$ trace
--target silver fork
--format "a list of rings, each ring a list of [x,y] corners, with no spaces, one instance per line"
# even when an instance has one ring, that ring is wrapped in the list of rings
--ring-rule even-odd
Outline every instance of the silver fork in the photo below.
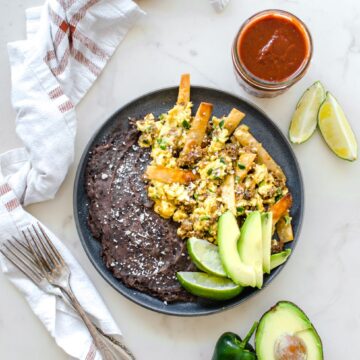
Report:
[[[49,294],[54,295],[60,298],[75,311],[74,307],[68,298],[58,289],[49,283],[46,278],[41,275],[41,270],[33,259],[33,256],[28,246],[17,239],[13,236],[13,241],[9,241],[0,248],[0,252],[16,267],[38,287],[43,291]],[[94,324],[94,325],[101,336],[103,336],[113,350],[116,358],[121,357],[122,359],[124,351],[129,353],[130,359],[132,355],[128,349],[119,341],[112,336],[104,333],[101,329]]]
[[[127,360],[136,358],[133,355],[125,346],[115,339],[106,335],[92,323],[74,295],[70,285],[70,279],[71,273],[66,263],[58,251],[52,243],[42,227],[38,223],[38,229],[32,225],[32,231],[29,227],[23,234],[27,244],[24,244],[15,238],[14,241],[8,241],[1,251],[5,257],[17,267],[37,285],[46,292],[59,296],[60,294],[53,287],[60,289],[61,293],[67,298],[83,320],[93,338],[96,345],[104,360],[119,360],[119,358]],[[118,346],[115,350],[113,343]]]

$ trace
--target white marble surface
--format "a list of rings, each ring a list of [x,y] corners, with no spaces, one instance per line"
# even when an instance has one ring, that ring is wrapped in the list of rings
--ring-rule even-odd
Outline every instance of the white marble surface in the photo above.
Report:
[[[76,234],[72,211],[72,188],[76,166],[83,149],[92,133],[120,106],[143,93],[166,86],[175,85],[181,72],[191,72],[192,83],[219,88],[247,98],[261,106],[286,134],[291,114],[297,100],[306,87],[319,78],[340,100],[360,140],[360,3],[356,0],[301,1],[297,0],[233,0],[223,14],[216,14],[206,0],[141,0],[140,5],[149,13],[131,32],[119,48],[102,75],[78,108],[79,121],[75,163],[55,200],[32,206],[28,209],[57,233],[74,253],[98,288],[122,329],[127,341],[139,359],[209,360],[216,340],[223,331],[230,330],[243,334],[262,313],[280,299],[292,300],[306,311],[316,326],[323,340],[327,360],[354,359],[359,357],[357,348],[360,331],[360,289],[358,285],[360,276],[359,258],[360,248],[360,161],[349,163],[336,158],[328,149],[318,133],[305,144],[294,148],[302,169],[305,186],[305,214],[303,228],[297,249],[286,268],[270,286],[253,299],[230,311],[202,318],[179,318],[160,315],[141,308],[122,297],[103,280],[87,259]],[[244,19],[256,12],[268,8],[279,8],[291,11],[304,20],[312,32],[315,48],[314,58],[309,72],[303,80],[284,95],[272,100],[261,100],[248,96],[236,83],[231,64],[230,49],[233,36]],[[0,358],[10,360],[67,359],[66,355],[57,347],[15,288],[0,273]],[[14,114],[10,100],[10,75],[5,43],[25,37],[24,8],[40,4],[42,0],[1,0],[0,23],[0,110],[0,153],[20,144],[14,131]]]

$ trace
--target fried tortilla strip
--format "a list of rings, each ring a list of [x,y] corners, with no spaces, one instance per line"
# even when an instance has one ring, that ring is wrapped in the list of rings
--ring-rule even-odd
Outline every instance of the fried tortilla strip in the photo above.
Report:
[[[207,125],[211,115],[212,111],[213,105],[209,103],[202,102],[199,107],[197,111],[196,115],[191,125],[191,127],[186,137],[184,146],[182,151],[180,157],[190,152],[195,146],[200,146],[202,142],[206,132]]]
[[[177,168],[168,168],[164,166],[151,166],[151,165],[147,167],[145,174],[145,178],[150,180],[154,180],[169,184],[174,183],[178,183],[185,184],[195,180],[197,177],[192,171],[184,170]]]
[[[285,215],[291,207],[292,205],[292,194],[288,193],[284,196],[271,207],[270,211],[272,212],[273,218],[273,225],[274,225]]]
[[[286,177],[281,168],[280,167],[263,147],[262,144],[257,141],[249,131],[248,127],[244,125],[240,125],[233,134],[237,140],[242,146],[246,146],[253,147],[257,149],[258,158],[260,163],[265,164],[268,169],[274,174],[274,176],[284,182],[286,181]]]
[[[229,135],[231,135],[238,126],[243,118],[245,117],[245,114],[235,108],[233,108],[225,120],[224,126],[228,131]]]
[[[179,88],[177,103],[177,104],[182,105],[186,105],[190,100],[190,74],[182,74],[181,77]]]
[[[235,172],[236,176],[239,177],[239,180],[243,180],[246,176],[252,165],[256,157],[256,154],[252,153],[244,153],[240,155],[236,165]]]
[[[222,193],[222,201],[233,214],[236,215],[235,194],[235,190],[234,175],[227,175],[223,184],[222,185],[221,189]]]
[[[276,225],[276,228],[279,239],[282,243],[286,243],[291,241],[294,239],[292,226],[291,222],[287,221],[286,216],[289,216],[289,212],[287,212],[286,215],[279,219],[279,220]]]

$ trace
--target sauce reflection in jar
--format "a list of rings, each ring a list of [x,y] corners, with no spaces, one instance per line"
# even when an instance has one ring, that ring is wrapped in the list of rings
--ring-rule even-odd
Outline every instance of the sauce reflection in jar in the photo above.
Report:
[[[251,94],[262,97],[273,97],[282,93],[304,76],[311,60],[312,50],[312,42],[310,34],[303,22],[293,15],[287,12],[279,10],[266,10],[255,15],[246,21],[240,29],[233,44],[232,55],[234,67],[240,84]]]

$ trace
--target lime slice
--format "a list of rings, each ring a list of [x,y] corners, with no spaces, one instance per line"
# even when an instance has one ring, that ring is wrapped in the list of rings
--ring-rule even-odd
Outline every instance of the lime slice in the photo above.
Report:
[[[358,148],[355,136],[347,119],[342,108],[334,97],[327,91],[326,98],[319,109],[318,116],[318,124],[321,132],[327,144],[334,153],[341,158],[346,160],[353,161],[357,159],[357,154]]]
[[[208,274],[200,272],[178,272],[177,277],[181,285],[189,292],[194,295],[214,300],[227,300],[232,298],[238,295],[243,289],[241,286],[234,283],[229,279]]]
[[[208,241],[196,238],[190,238],[187,242],[187,246],[189,255],[191,259],[199,270],[203,271],[211,275],[214,275],[220,277],[227,277],[227,275],[222,264],[221,259],[219,253],[218,246],[208,242]],[[285,262],[291,253],[291,249],[288,249],[276,254],[272,254],[270,258],[270,270],[272,270]]]
[[[190,238],[187,242],[187,247],[189,255],[191,259],[194,263],[198,269],[210,274],[217,276],[224,277],[228,277],[222,265],[217,246],[205,240],[194,238]]]
[[[315,130],[317,125],[317,117],[320,105],[324,101],[325,97],[325,90],[322,84],[318,80],[310,87],[305,91],[298,103],[292,118],[289,130],[289,137],[291,142],[297,144],[303,143],[311,137]]]

